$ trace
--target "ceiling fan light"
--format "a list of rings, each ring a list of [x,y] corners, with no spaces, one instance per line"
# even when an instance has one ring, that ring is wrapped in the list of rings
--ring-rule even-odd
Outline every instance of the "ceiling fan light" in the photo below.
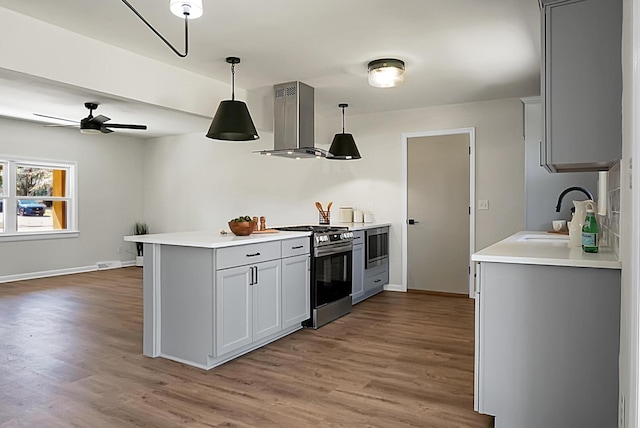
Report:
[[[220,104],[207,133],[206,137],[212,139],[234,141],[250,141],[258,139],[259,137],[247,107],[244,102],[236,100],[223,100]]]
[[[184,18],[185,13],[189,13],[189,19],[191,20],[199,18],[203,15],[203,9],[202,0],[170,0],[170,11],[176,16],[180,18]]]
[[[402,60],[394,59],[379,59],[370,62],[368,65],[368,81],[371,86],[383,88],[394,87],[399,85],[404,82],[405,65]]]

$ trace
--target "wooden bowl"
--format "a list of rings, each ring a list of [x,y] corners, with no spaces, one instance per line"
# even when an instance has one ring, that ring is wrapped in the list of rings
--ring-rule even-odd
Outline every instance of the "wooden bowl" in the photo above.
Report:
[[[250,222],[228,222],[229,227],[232,233],[238,236],[248,236],[254,231],[256,226],[256,222],[252,221]]]

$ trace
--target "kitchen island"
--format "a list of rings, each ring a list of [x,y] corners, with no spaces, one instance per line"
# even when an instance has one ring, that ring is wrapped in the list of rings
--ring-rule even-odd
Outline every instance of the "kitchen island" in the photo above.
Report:
[[[568,248],[568,237],[540,232],[520,232],[472,255],[472,260],[478,262],[476,288],[476,334],[474,406],[476,411],[495,416],[495,427],[594,427],[617,426],[620,295],[620,263],[616,255],[604,248],[597,254],[583,253],[581,248]]]
[[[310,245],[309,232],[285,232],[254,234],[248,236],[222,235],[216,232],[186,232],[127,236],[124,241],[144,243],[143,300],[143,354],[152,357],[162,357],[205,369],[212,368],[302,328],[301,322],[309,318],[310,304],[309,265]]]

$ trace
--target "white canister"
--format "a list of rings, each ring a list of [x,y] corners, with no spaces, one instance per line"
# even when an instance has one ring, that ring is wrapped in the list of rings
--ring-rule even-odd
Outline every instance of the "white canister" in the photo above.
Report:
[[[353,222],[353,209],[350,207],[341,207],[340,210],[340,222],[345,223],[349,223]]]
[[[353,213],[353,222],[356,223],[361,223],[364,221],[363,218],[363,211],[355,209]]]
[[[373,223],[373,214],[370,212],[364,212],[363,216],[364,222],[365,223]]]

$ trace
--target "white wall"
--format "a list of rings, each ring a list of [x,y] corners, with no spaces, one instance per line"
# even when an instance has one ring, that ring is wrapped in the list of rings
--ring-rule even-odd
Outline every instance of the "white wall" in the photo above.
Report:
[[[401,284],[402,176],[401,137],[404,133],[476,126],[477,198],[490,200],[490,210],[477,212],[476,245],[479,250],[523,228],[524,222],[524,147],[522,135],[522,113],[520,100],[515,98],[493,101],[348,117],[347,132],[353,133],[363,158],[359,161],[295,160],[255,155],[251,151],[273,147],[272,133],[260,132],[261,139],[253,143],[237,143],[208,140],[201,134],[156,139],[145,145],[145,182],[144,197],[145,217],[154,232],[198,230],[216,230],[227,227],[228,220],[239,215],[267,216],[267,225],[317,223],[316,201],[326,204],[333,200],[332,220],[337,222],[339,206],[351,206],[373,211],[376,221],[393,223],[390,247],[391,268],[390,283]],[[316,119],[316,143],[327,149],[334,133],[339,131],[339,122]]]
[[[115,135],[88,135],[79,133],[78,129],[58,128],[46,128],[39,124],[0,118],[0,155],[77,162],[79,201],[79,222],[80,236],[76,238],[11,242],[0,243],[0,277],[89,266],[99,261],[116,260],[128,261],[134,258],[134,244],[124,242],[121,237],[131,233],[134,222],[143,218],[143,141],[138,139]],[[118,245],[131,252],[116,253]]]

